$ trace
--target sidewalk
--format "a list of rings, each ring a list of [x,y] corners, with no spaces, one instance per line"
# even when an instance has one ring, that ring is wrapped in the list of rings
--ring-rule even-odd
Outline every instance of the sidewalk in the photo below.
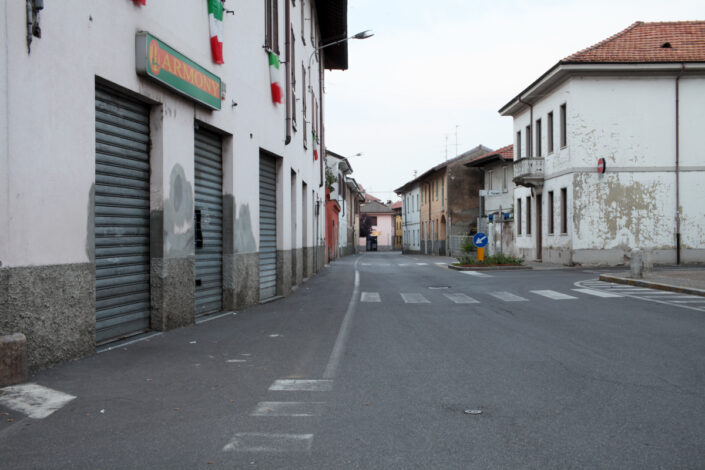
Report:
[[[631,278],[628,271],[624,272],[600,274],[600,279],[604,281],[676,292],[688,294],[705,296],[705,266],[697,266],[678,267],[674,266],[672,267],[656,267],[653,271],[644,273],[642,279]]]

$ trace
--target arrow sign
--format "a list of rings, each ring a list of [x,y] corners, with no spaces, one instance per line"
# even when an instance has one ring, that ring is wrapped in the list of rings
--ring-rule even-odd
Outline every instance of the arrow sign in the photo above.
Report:
[[[486,234],[484,233],[479,232],[474,235],[473,239],[473,243],[477,248],[481,248],[485,247],[488,243],[488,238]]]

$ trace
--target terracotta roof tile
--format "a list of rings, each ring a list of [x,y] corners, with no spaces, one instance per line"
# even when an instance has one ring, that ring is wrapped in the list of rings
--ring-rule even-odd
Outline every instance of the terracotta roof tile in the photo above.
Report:
[[[560,63],[663,63],[686,62],[705,62],[705,21],[661,22],[646,23],[638,21],[622,31],[590,47],[564,58]]]
[[[500,148],[494,151],[488,152],[477,157],[473,159],[469,162],[464,165],[469,166],[476,166],[472,164],[478,163],[484,160],[488,160],[492,157],[499,156],[504,160],[509,161],[513,160],[514,156],[513,149],[513,144]]]
[[[398,209],[402,208],[402,201],[395,201],[391,206],[392,209]]]

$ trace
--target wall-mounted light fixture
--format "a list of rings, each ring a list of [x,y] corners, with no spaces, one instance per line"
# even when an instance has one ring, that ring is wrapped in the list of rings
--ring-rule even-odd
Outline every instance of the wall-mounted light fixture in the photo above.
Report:
[[[39,23],[39,13],[44,7],[44,0],[26,0],[27,28],[27,42],[28,54],[30,53],[31,43],[34,37],[41,38],[41,29]]]

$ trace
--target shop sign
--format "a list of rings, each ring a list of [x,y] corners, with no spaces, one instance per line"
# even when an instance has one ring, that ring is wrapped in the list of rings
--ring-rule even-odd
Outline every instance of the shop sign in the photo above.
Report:
[[[145,32],[139,32],[136,36],[136,69],[138,74],[145,76],[175,91],[208,107],[217,110],[221,108],[221,79],[155,37]]]

